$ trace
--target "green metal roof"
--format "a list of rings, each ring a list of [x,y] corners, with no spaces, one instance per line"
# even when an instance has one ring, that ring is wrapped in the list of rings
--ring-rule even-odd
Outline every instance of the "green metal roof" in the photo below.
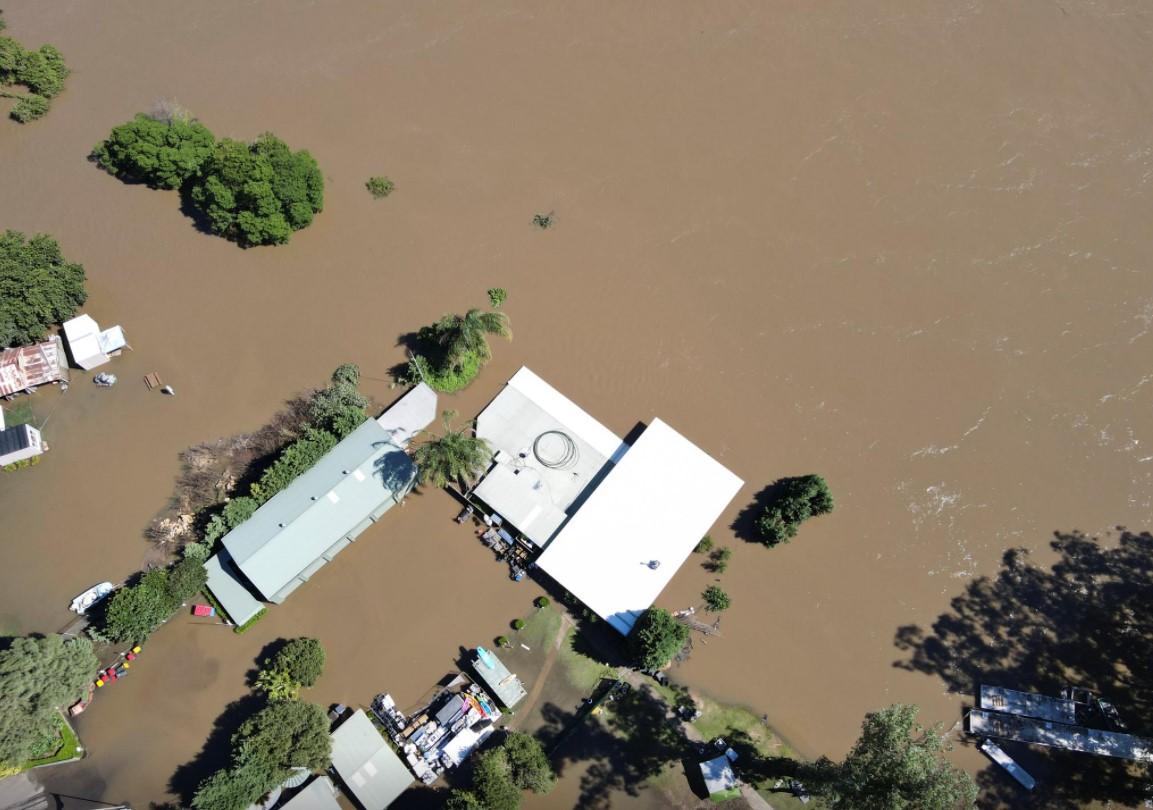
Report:
[[[410,458],[393,442],[393,433],[371,418],[346,437],[314,466],[259,508],[255,514],[223,538],[223,544],[240,570],[267,600],[278,602],[336,554],[345,545],[404,496],[415,482],[416,468]]]

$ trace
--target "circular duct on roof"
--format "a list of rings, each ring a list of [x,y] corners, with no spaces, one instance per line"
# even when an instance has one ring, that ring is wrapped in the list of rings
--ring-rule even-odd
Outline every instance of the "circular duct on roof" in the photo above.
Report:
[[[564,432],[557,430],[549,430],[538,435],[533,444],[533,454],[542,466],[552,469],[568,469],[577,463],[580,457],[579,450],[574,440]]]

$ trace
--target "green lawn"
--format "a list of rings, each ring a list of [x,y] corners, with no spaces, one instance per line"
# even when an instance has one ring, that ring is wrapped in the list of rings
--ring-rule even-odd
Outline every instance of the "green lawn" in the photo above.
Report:
[[[577,629],[570,630],[566,639],[562,642],[558,655],[558,661],[562,664],[567,678],[573,686],[586,693],[590,693],[600,682],[604,678],[616,678],[616,670],[577,651],[574,647]]]
[[[59,738],[59,744],[54,753],[38,759],[31,760],[23,765],[19,770],[25,770],[53,763],[67,761],[77,758],[81,751],[79,740],[70,725],[62,715],[57,715],[56,721]]]
[[[12,426],[34,422],[35,418],[31,402],[27,398],[23,398],[16,401],[16,404],[6,407],[4,413],[5,422],[7,426]]]

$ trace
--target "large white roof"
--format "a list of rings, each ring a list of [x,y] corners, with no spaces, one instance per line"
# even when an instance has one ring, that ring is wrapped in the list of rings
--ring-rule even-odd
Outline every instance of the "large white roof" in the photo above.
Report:
[[[648,609],[742,486],[742,480],[659,419],[654,420],[536,561],[540,568],[624,635],[628,634],[641,614]],[[650,568],[648,562],[659,561],[659,567]]]
[[[496,464],[473,492],[537,546],[545,546],[608,466],[628,448],[619,437],[527,368],[522,367],[477,418],[476,435],[488,441],[496,455]]]
[[[90,315],[82,314],[63,323],[63,330],[74,360],[80,367],[87,370],[108,362],[109,358],[99,343],[100,331],[97,323]]]

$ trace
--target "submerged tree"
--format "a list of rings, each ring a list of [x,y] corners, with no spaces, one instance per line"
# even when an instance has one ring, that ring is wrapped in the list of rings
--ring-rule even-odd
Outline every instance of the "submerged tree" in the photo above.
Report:
[[[107,139],[96,146],[91,156],[103,169],[116,176],[144,183],[155,188],[179,189],[200,170],[201,166],[212,156],[216,142],[214,135],[202,124],[194,120],[175,116],[160,119],[139,113],[133,120],[114,128]]]
[[[689,630],[668,611],[660,608],[649,608],[636,623],[628,638],[635,663],[640,667],[647,670],[655,670],[664,667],[685,648],[689,638]]]
[[[80,265],[66,261],[56,241],[45,234],[38,234],[29,239],[19,231],[9,230],[0,235],[0,348],[30,343],[43,337],[49,327],[70,318],[87,297],[84,268]]]
[[[774,498],[757,521],[757,528],[765,544],[772,546],[794,538],[801,523],[812,517],[832,512],[834,505],[833,499],[825,480],[814,473],[808,475],[783,479],[778,484],[778,490]]]
[[[977,791],[976,785],[967,773],[951,764],[941,755],[950,748],[939,724],[927,729],[915,721],[919,708],[911,705],[895,705],[865,716],[860,737],[843,762],[837,764],[823,758],[814,767],[815,778],[806,781],[806,786],[835,810],[960,810],[974,807]]]
[[[491,350],[486,337],[492,335],[512,339],[512,333],[509,318],[505,313],[493,311],[486,312],[477,308],[469,309],[464,315],[445,315],[434,326],[438,342],[444,350],[449,361],[455,363],[468,356],[476,357],[486,362],[491,356]]]
[[[455,411],[447,410],[441,414],[445,431],[442,435],[428,439],[418,446],[414,454],[421,484],[444,488],[451,482],[457,483],[463,490],[468,488],[487,467],[493,455],[492,448],[485,439],[465,433],[464,429],[452,430],[452,421],[457,415]]]

